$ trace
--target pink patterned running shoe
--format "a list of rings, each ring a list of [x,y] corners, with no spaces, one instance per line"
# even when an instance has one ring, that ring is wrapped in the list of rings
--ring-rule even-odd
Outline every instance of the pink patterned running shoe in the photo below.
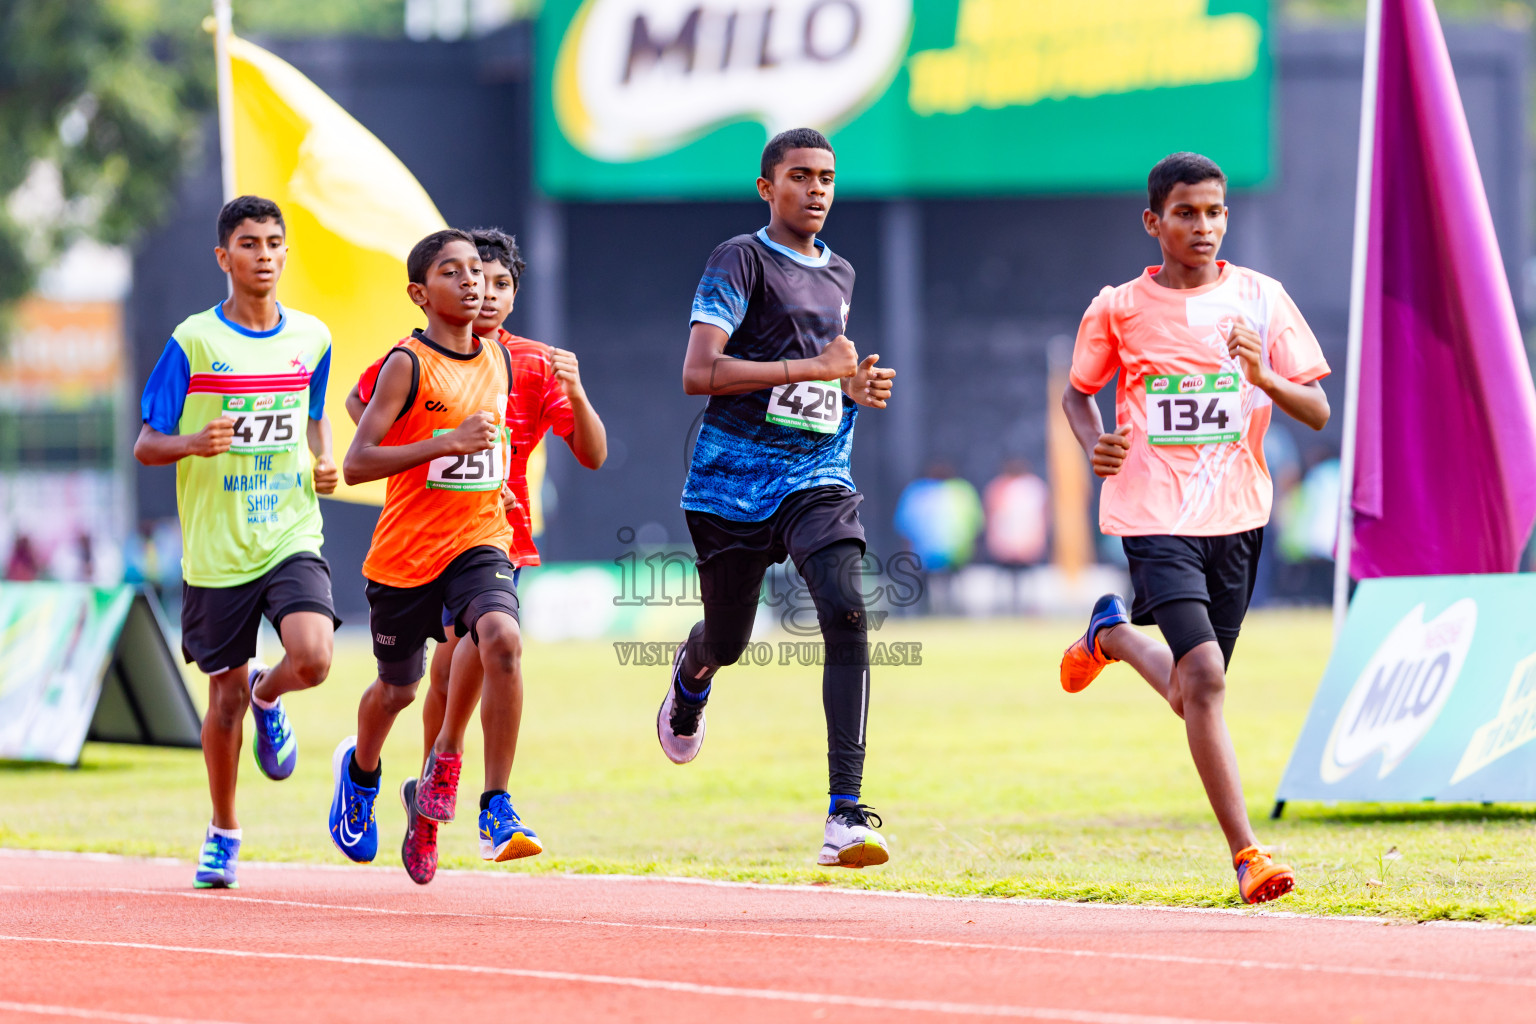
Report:
[[[429,755],[415,795],[415,810],[421,816],[440,823],[447,823],[453,820],[455,811],[457,788],[462,765],[462,754],[439,753],[433,750]]]

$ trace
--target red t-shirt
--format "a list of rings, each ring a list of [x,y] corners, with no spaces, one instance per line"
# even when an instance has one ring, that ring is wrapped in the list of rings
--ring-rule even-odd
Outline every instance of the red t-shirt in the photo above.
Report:
[[[540,565],[539,554],[532,536],[528,486],[526,471],[528,459],[548,430],[568,440],[574,430],[574,415],[567,396],[553,369],[551,348],[547,345],[498,329],[497,340],[511,353],[512,383],[506,410],[508,437],[507,481],[519,503],[507,516],[515,535],[508,554],[515,567]],[[385,355],[363,371],[358,383],[358,395],[365,404],[370,401]]]

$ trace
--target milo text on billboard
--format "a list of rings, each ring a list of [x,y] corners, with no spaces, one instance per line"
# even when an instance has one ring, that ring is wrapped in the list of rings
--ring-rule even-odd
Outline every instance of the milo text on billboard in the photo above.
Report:
[[[1201,149],[1220,161],[1235,184],[1255,184],[1268,174],[1270,63],[1266,40],[1267,0],[1176,0],[1154,5],[1135,0],[769,0],[546,0],[539,21],[538,175],[541,188],[556,196],[751,195],[758,151],[770,133],[805,125],[829,133],[838,152],[840,191],[869,195],[980,190],[1042,191],[1137,187],[1151,163],[1175,148]],[[1172,103],[1194,115],[1168,121]]]
[[[1359,675],[1341,709],[1323,753],[1319,773],[1324,782],[1336,782],[1354,771],[1374,754],[1382,754],[1377,777],[1384,778],[1396,768],[1427,733],[1455,687],[1472,644],[1477,622],[1477,603],[1469,598],[1456,602],[1427,623],[1424,619],[1425,604],[1416,605],[1387,635]]]
[[[1369,579],[1361,581],[1277,793],[1276,800],[1481,801],[1536,801],[1536,637],[1529,628],[1529,609],[1536,598],[1536,576],[1529,573]]]

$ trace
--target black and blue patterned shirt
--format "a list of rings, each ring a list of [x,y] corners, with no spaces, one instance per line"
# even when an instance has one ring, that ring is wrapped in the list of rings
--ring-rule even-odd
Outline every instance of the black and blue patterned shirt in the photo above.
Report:
[[[762,389],[744,394],[710,396],[695,446],[680,506],[687,510],[707,512],[735,521],[754,522],[769,518],[788,494],[814,487],[838,484],[854,490],[850,466],[853,429],[858,407],[833,384],[785,386],[766,378]],[[815,357],[833,339],[846,332],[855,275],[852,266],[817,239],[820,254],[814,259],[771,241],[763,229],[727,240],[712,252],[694,298],[690,323],[708,323],[728,333],[725,356],[761,362]],[[777,367],[765,367],[765,378],[773,377]]]

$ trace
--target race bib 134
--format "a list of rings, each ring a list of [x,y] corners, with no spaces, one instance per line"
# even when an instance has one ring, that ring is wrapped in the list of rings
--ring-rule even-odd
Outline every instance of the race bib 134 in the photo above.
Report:
[[[1241,382],[1238,373],[1229,371],[1215,374],[1149,375],[1144,378],[1148,443],[1155,445],[1197,445],[1240,441],[1243,435],[1244,420],[1241,398]]]

